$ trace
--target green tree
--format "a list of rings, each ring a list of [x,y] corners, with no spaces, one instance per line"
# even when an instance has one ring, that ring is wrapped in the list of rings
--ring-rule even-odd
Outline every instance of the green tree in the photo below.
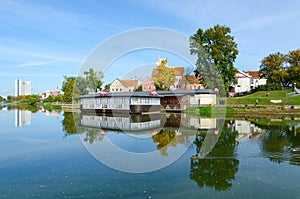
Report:
[[[203,77],[205,86],[212,89],[217,86],[221,92],[220,88],[223,84],[224,89],[228,92],[229,86],[236,82],[235,76],[237,72],[236,68],[234,66],[234,62],[238,54],[237,44],[234,40],[234,37],[230,35],[231,29],[225,26],[215,25],[214,27],[206,30],[198,29],[194,35],[190,37],[190,48],[191,54],[199,56],[196,63],[197,68],[195,71],[196,76]]]
[[[161,60],[160,64],[155,68],[154,69],[152,73],[152,79],[157,87],[162,88],[165,90],[169,90],[171,85],[174,84],[174,83],[176,79],[176,74],[174,69],[172,68],[167,67],[167,63],[168,63],[167,59],[163,59],[165,60]]]
[[[290,51],[287,56],[286,60],[289,65],[289,66],[288,70],[287,68],[288,78],[291,83],[297,83],[297,87],[299,87],[300,85],[300,50],[293,50],[295,51]]]
[[[95,71],[91,68],[87,71],[85,71],[83,76],[78,76],[76,79],[76,87],[80,95],[84,95],[89,93],[90,92],[96,92],[100,90],[102,90],[101,89],[103,82],[102,80],[104,76],[102,72],[103,71]]]
[[[110,89],[110,85],[112,84],[107,84],[104,86],[104,90],[105,90],[109,91]]]
[[[65,79],[62,84],[62,91],[64,92],[63,96],[63,100],[66,102],[72,102],[72,99],[78,97],[79,95],[79,91],[77,87],[75,86],[76,82],[76,77],[70,77],[64,76]]]
[[[264,58],[263,59],[261,62],[260,71],[263,77],[267,78],[268,82],[271,83],[278,83],[282,84],[287,83],[288,79],[288,74],[285,66],[286,56],[283,54],[279,52],[271,54],[270,54]]]
[[[135,90],[134,88],[134,92],[144,91],[143,90],[142,85],[138,86]]]
[[[84,72],[86,82],[87,90],[89,91],[93,91],[97,92],[97,90],[101,90],[101,85],[102,87],[103,82],[102,80],[104,76],[102,71],[94,71],[91,67],[89,70]]]

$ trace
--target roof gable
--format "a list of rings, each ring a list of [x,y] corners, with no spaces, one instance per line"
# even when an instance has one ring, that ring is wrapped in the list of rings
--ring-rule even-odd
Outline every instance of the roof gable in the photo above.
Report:
[[[254,78],[259,79],[260,77],[260,72],[258,71],[244,71],[245,73],[253,77]]]
[[[184,74],[184,67],[174,67],[175,71],[175,75],[178,76],[183,76]]]
[[[138,85],[138,80],[136,79],[134,80],[119,80],[123,85],[125,87],[137,87]]]

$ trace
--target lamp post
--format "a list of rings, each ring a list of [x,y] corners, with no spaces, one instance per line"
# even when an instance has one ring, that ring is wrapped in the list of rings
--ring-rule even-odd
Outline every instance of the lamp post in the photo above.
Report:
[[[296,82],[294,82],[294,94],[296,94]]]

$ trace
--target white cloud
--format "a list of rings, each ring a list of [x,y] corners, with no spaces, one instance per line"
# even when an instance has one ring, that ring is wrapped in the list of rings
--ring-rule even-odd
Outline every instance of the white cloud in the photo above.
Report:
[[[52,63],[54,62],[29,62],[25,63],[13,65],[13,67],[25,67],[38,66],[42,66],[47,65]]]
[[[4,72],[0,72],[0,76],[14,76],[12,77],[20,76],[35,77],[62,77],[64,74],[47,73],[37,73],[33,74],[17,73],[12,73]]]
[[[83,59],[79,57],[61,56],[55,55],[57,54],[43,53],[39,53],[35,51],[30,51],[26,50],[26,51],[21,48],[20,48],[17,46],[12,47],[8,46],[0,46],[0,53],[3,54],[8,54],[16,56],[14,57],[23,56],[35,58],[39,58],[46,59],[45,61],[35,63],[44,63],[44,66],[47,62],[48,64],[50,63],[62,61],[65,61],[77,63],[81,63]]]

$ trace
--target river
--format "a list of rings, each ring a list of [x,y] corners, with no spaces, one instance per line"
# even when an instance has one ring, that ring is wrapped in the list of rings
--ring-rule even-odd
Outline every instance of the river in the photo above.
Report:
[[[177,114],[151,115],[147,116],[117,115],[81,115],[77,113],[59,112],[33,112],[16,110],[0,110],[0,177],[0,198],[149,198],[286,198],[300,198],[300,121],[295,120],[265,119],[244,119],[210,118]]]

